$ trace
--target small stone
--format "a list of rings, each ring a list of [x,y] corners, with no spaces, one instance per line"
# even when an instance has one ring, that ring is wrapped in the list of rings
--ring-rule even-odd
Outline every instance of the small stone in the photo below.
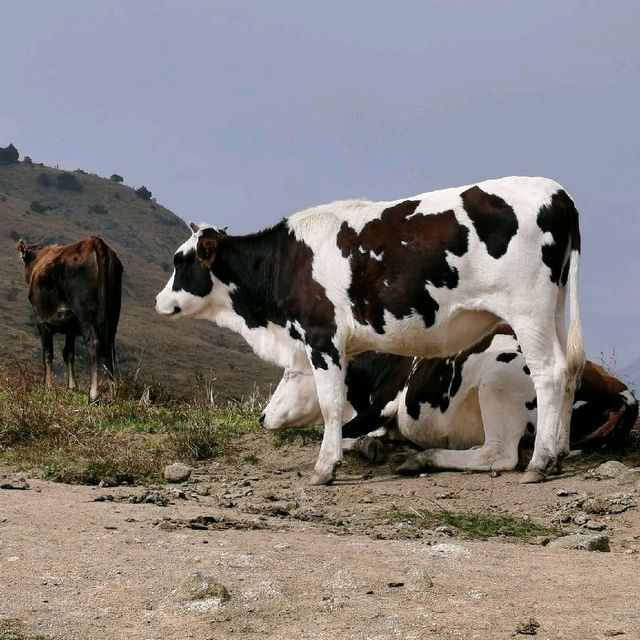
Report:
[[[211,492],[211,488],[210,485],[202,484],[200,484],[195,487],[195,493],[200,496],[209,496]]]
[[[231,596],[225,586],[215,579],[200,572],[196,572],[186,577],[174,593],[177,599],[185,603],[185,607],[191,610],[198,611],[207,611],[218,607],[229,600]]]
[[[165,531],[171,531],[176,530],[177,526],[176,524],[170,521],[164,521],[160,522],[157,526],[158,529]]]
[[[168,482],[177,483],[184,482],[189,479],[192,472],[192,468],[185,464],[177,462],[165,467],[163,473],[164,477]]]
[[[518,624],[516,631],[516,634],[527,635],[537,635],[537,629],[541,626],[534,618],[530,618],[528,622]]]
[[[597,531],[601,531],[607,528],[607,524],[601,521],[593,520],[588,520],[584,525],[585,528],[590,530]]]
[[[625,635],[626,632],[622,630],[606,630],[603,635],[606,637],[613,637],[618,636]]]
[[[583,513],[579,513],[572,517],[572,519],[573,523],[579,526],[585,525],[588,520],[587,516]]]
[[[545,546],[549,544],[551,540],[549,536],[543,536],[545,535],[541,536],[538,536],[534,537],[529,540],[529,543],[533,545]]]
[[[548,547],[563,549],[568,549],[606,552],[610,551],[608,536],[604,535],[588,534],[574,534],[561,537],[549,543]]]
[[[417,567],[413,567],[407,571],[408,588],[415,591],[421,591],[433,587],[433,583],[432,579],[425,569]]]
[[[609,504],[607,500],[601,497],[591,497],[584,501],[582,507],[585,513],[592,514],[605,514],[608,512]]]
[[[440,526],[439,526],[433,530],[437,533],[451,537],[454,536],[454,531],[451,527],[444,525]]]
[[[562,497],[570,496],[572,495],[576,495],[578,492],[574,490],[566,489],[559,489],[556,493],[557,496]]]
[[[623,473],[628,470],[627,466],[621,462],[615,460],[611,460],[602,464],[594,470],[594,476],[604,479],[611,479],[619,477]]]
[[[9,481],[0,483],[0,489],[13,490],[29,490],[29,484],[24,480],[20,479],[20,480]]]

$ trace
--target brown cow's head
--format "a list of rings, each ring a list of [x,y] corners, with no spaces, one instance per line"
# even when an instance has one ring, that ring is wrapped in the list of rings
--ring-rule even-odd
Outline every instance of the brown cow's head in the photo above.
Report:
[[[29,282],[36,258],[41,250],[44,248],[44,245],[29,245],[21,238],[17,243],[16,247],[19,255],[25,266],[25,277],[27,282]]]
[[[19,239],[17,243],[17,249],[18,253],[23,261],[27,262],[29,254],[29,248],[23,239]]]

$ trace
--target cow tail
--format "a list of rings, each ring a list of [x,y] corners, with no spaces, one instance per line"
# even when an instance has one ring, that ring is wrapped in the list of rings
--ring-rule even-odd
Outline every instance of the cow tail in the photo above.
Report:
[[[566,359],[567,363],[567,389],[575,390],[581,381],[586,359],[584,347],[582,330],[579,312],[578,295],[578,282],[580,247],[580,238],[577,214],[570,235],[570,246],[568,280],[569,308],[569,323],[567,337]]]
[[[98,324],[101,332],[100,341],[103,358],[107,356],[107,351],[112,348],[114,341],[120,314],[122,266],[117,256],[101,239],[97,245],[98,283],[98,296],[99,300],[98,311]]]

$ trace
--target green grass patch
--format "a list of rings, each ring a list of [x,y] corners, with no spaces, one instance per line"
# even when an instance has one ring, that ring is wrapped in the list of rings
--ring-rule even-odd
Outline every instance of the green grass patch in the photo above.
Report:
[[[524,540],[528,540],[535,537],[554,534],[555,531],[526,520],[504,513],[455,512],[422,510],[413,510],[409,511],[396,511],[391,514],[390,519],[397,522],[409,523],[421,529],[432,529],[439,526],[448,526],[454,529],[461,536],[470,539],[484,540],[490,537],[499,536],[508,536]]]
[[[281,447],[290,444],[299,444],[303,445],[316,444],[321,442],[323,437],[323,427],[306,427],[304,428],[293,428],[280,431],[275,433],[274,446]]]
[[[105,478],[152,481],[160,480],[164,465],[176,461],[194,462],[230,454],[239,437],[259,431],[259,399],[252,397],[243,402],[211,402],[195,394],[188,398],[173,398],[163,390],[137,386],[126,380],[117,385],[111,394],[106,393],[97,405],[88,405],[86,391],[74,392],[58,387],[50,391],[28,376],[19,376],[0,378],[0,460],[13,467],[29,471],[50,479],[93,483]]]

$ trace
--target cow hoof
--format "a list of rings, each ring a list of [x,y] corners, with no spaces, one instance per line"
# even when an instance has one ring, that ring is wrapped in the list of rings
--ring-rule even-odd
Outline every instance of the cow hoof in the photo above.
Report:
[[[522,484],[526,484],[539,483],[544,481],[545,477],[542,473],[536,470],[527,470],[522,476],[519,481]]]
[[[311,476],[309,483],[310,486],[317,486],[328,485],[332,483],[335,479],[335,474],[320,474],[316,472]]]
[[[381,464],[386,460],[387,456],[386,448],[382,442],[376,438],[365,436],[360,439],[358,445],[358,449],[363,456],[370,462],[374,464]]]
[[[416,456],[410,456],[396,469],[396,473],[403,475],[415,475],[419,474],[423,470],[423,466],[420,461],[416,459]]]
[[[554,458],[549,467],[548,472],[551,475],[559,475],[562,471],[562,461],[566,458],[566,454]]]
[[[341,466],[342,462],[341,460],[334,463],[330,471],[321,471],[315,470],[310,480],[309,484],[313,486],[326,485],[332,484],[335,479],[336,473],[337,468]]]

